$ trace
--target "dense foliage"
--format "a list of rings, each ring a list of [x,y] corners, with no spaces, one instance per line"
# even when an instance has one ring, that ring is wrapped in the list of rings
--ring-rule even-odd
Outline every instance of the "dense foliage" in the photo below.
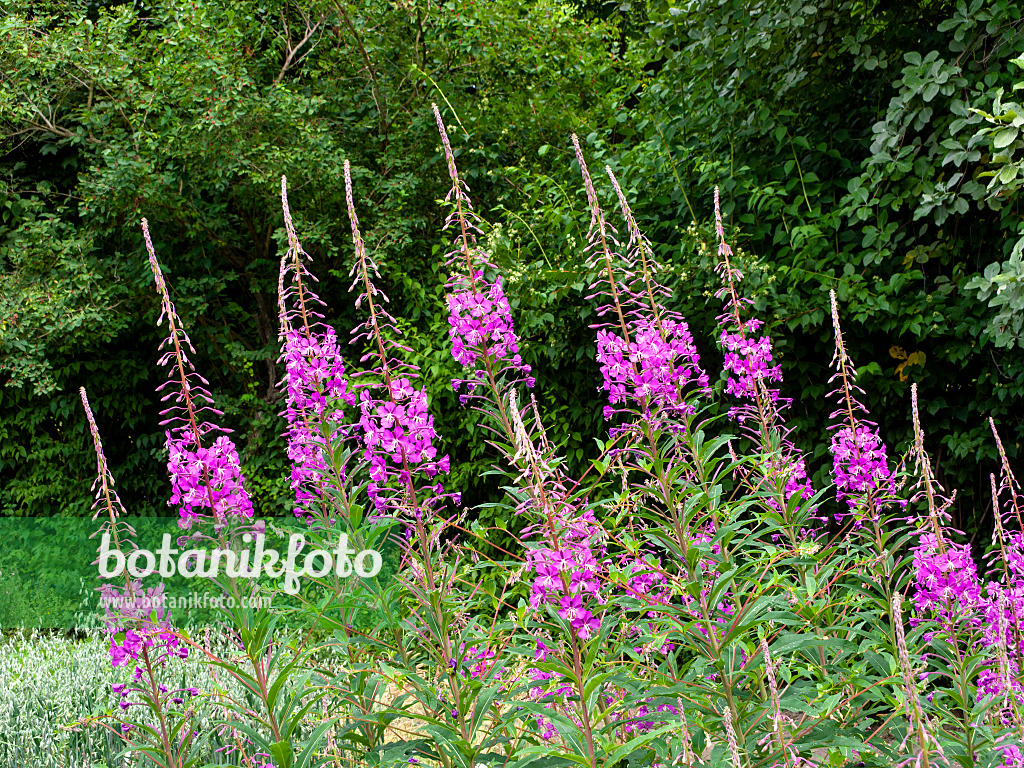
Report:
[[[838,293],[828,294],[833,346],[827,390],[830,467],[827,483],[816,488],[794,435],[773,342],[725,232],[715,187],[715,333],[724,384],[723,411],[686,318],[670,307],[662,269],[611,167],[595,180],[576,134],[571,137],[590,216],[583,254],[590,272],[605,440],[591,468],[576,477],[546,429],[504,287],[438,109],[433,105],[449,176],[445,291],[450,354],[459,366],[450,384],[480,420],[504,494],[495,516],[516,546],[492,556],[498,528],[467,518],[447,454],[439,450],[434,410],[402,326],[378,284],[382,275],[363,238],[350,163],[343,171],[352,246],[350,286],[360,318],[351,333],[364,349],[362,370],[349,373],[289,206],[287,179],[280,179],[286,243],[277,278],[278,340],[286,365],[285,408],[293,517],[281,521],[288,543],[266,562],[267,521],[256,519],[247,480],[175,304],[145,217],[140,223],[166,336],[159,346],[171,495],[180,537],[165,535],[159,558],[140,546],[105,453],[100,426],[84,388],[79,392],[96,458],[93,507],[100,531],[104,637],[111,663],[126,674],[109,688],[118,701],[88,705],[69,730],[100,730],[116,738],[125,765],[191,768],[227,761],[264,768],[425,765],[434,768],[581,766],[791,767],[949,765],[1019,768],[1024,765],[1021,666],[1024,649],[1024,499],[993,419],[987,424],[1001,467],[989,476],[995,525],[985,577],[949,522],[950,497],[938,482],[925,441],[916,383],[911,388],[914,462],[891,462],[844,338]],[[175,567],[218,596],[222,620],[214,629],[184,628],[158,577],[173,575]],[[69,739],[57,748],[100,753],[111,741]],[[210,670],[210,681],[189,685],[184,662],[197,659]],[[398,572],[383,573],[381,550],[390,544],[401,551]],[[613,190],[618,211],[602,206],[600,188]],[[284,594],[298,597],[298,607],[262,599]],[[120,566],[105,566],[111,542]]]
[[[493,211],[487,240],[506,276],[506,290],[552,431],[575,472],[588,466],[601,433],[588,271],[581,251],[585,235],[568,133],[577,131],[594,158],[618,171],[638,220],[670,274],[674,306],[688,317],[702,353],[714,320],[709,187],[720,184],[727,221],[736,228],[751,291],[774,329],[789,396],[799,396],[790,420],[808,435],[824,435],[823,379],[830,344],[823,295],[834,288],[849,317],[847,335],[887,441],[900,453],[908,449],[907,386],[920,383],[940,478],[958,490],[954,520],[973,534],[991,526],[985,473],[996,466],[984,419],[995,415],[1015,457],[1024,427],[1015,404],[1022,397],[1021,185],[1020,6],[1008,0],[897,3],[848,0],[623,4],[364,2],[354,5],[319,2],[8,3],[2,13],[0,120],[5,196],[0,230],[0,507],[6,515],[81,513],[91,462],[82,425],[70,419],[82,384],[100,407],[116,407],[112,461],[124,479],[122,494],[140,514],[162,510],[158,468],[166,461],[153,390],[150,286],[135,225],[142,214],[166,248],[177,303],[232,428],[260,513],[285,509],[285,463],[272,274],[286,235],[272,196],[280,173],[292,180],[292,206],[322,276],[346,272],[341,167],[347,158],[372,203],[364,215],[365,236],[411,344],[438,412],[438,432],[470,504],[497,498],[477,417],[458,403],[448,384],[455,368],[437,341],[446,336],[437,175],[440,154],[427,104],[434,99],[452,113],[454,148],[480,211]],[[331,323],[350,327],[354,311],[335,280],[324,282]],[[828,459],[820,447],[807,458],[812,477],[824,478]]]
[[[438,147],[429,101],[454,102],[463,123],[455,140],[484,207],[515,197],[516,172],[542,167],[535,148],[592,124],[605,124],[624,82],[602,24],[585,25],[558,4],[410,3],[397,6],[371,1],[359,6],[292,2],[110,4],[25,3],[20,16],[9,4],[0,19],[4,46],[0,103],[6,192],[2,228],[2,449],[2,507],[7,514],[72,514],[89,506],[80,489],[91,471],[86,436],[69,418],[78,385],[87,385],[95,401],[121,412],[113,461],[125,472],[124,496],[140,512],[159,510],[157,476],[164,459],[151,371],[153,341],[150,278],[138,256],[137,217],[147,214],[155,234],[173,251],[167,259],[179,310],[195,329],[193,338],[227,410],[261,510],[279,510],[285,459],[279,403],[274,268],[285,233],[272,191],[283,172],[293,181],[293,206],[323,276],[348,267],[337,253],[346,227],[341,182],[342,161],[350,159],[373,204],[364,218],[368,240],[410,330],[427,341],[418,347],[434,391],[441,398],[453,366],[432,341],[444,333],[442,282],[433,250],[438,246]],[[549,396],[586,403],[589,392],[575,388],[565,362],[575,363],[583,345],[553,325],[549,296],[535,298],[533,334],[552,343],[531,345],[528,355],[553,359],[555,372],[547,374]],[[482,437],[453,409],[443,428],[459,457],[463,476],[478,475]],[[353,313],[334,283],[326,295],[342,323]]]

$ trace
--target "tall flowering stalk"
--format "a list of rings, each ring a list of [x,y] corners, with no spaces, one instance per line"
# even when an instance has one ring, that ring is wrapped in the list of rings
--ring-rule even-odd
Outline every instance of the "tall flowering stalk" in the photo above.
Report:
[[[916,460],[920,478],[918,498],[924,497],[928,507],[928,519],[919,523],[919,542],[914,551],[916,623],[929,619],[935,622],[947,641],[957,646],[966,639],[968,653],[987,659],[987,664],[978,671],[974,679],[977,700],[993,699],[1002,700],[996,710],[1003,726],[1013,726],[1019,739],[1024,740],[1024,688],[1019,681],[1020,661],[1024,651],[1021,635],[1020,616],[1024,615],[1024,556],[1019,525],[1018,488],[992,419],[990,423],[1003,466],[1003,483],[998,487],[994,475],[990,475],[993,503],[995,548],[992,553],[991,572],[1003,578],[982,584],[969,543],[959,544],[954,539],[956,532],[944,524],[955,494],[946,499],[936,480],[924,444],[915,383],[911,388]],[[1023,763],[1018,745],[997,746],[1004,759],[1002,765],[1018,767]],[[1010,495],[1010,511],[1003,511],[1000,496],[1005,489]]]
[[[166,283],[157,259],[150,235],[147,220],[142,219],[142,228],[151,266],[162,305],[158,325],[167,319],[168,335],[159,347],[166,350],[157,363],[167,370],[167,379],[156,391],[170,390],[161,400],[171,400],[171,405],[161,412],[169,455],[168,468],[172,483],[172,493],[168,505],[178,507],[181,528],[188,529],[200,518],[212,519],[219,528],[229,520],[246,520],[253,516],[253,507],[246,489],[235,444],[227,436],[231,431],[215,424],[210,419],[224,414],[213,407],[213,398],[207,389],[208,383],[195,369],[187,354],[195,351],[170,299]]]
[[[445,201],[454,205],[444,227],[455,230],[454,248],[445,257],[450,272],[448,302],[453,357],[466,368],[468,378],[452,380],[455,389],[465,386],[471,394],[479,387],[487,388],[489,395],[462,395],[467,397],[488,397],[492,407],[483,411],[499,423],[498,429],[513,447],[509,460],[518,471],[526,493],[516,511],[531,518],[522,535],[529,538],[536,536],[543,542],[527,552],[527,568],[535,574],[530,602],[533,609],[547,603],[559,606],[560,613],[582,640],[594,636],[600,621],[584,604],[585,595],[598,596],[597,563],[591,546],[598,538],[592,514],[580,514],[569,501],[564,479],[548,447],[538,452],[523,421],[524,410],[519,407],[516,384],[533,386],[530,367],[521,362],[509,304],[503,293],[500,275],[491,280],[486,275],[497,271],[487,252],[476,243],[481,231],[479,218],[473,211],[465,182],[460,178],[444,123],[435,103],[433,110],[444,149],[452,186]],[[546,439],[537,413],[536,423],[542,444]]]
[[[169,709],[169,705],[183,704],[185,689],[171,690],[160,682],[159,671],[170,658],[187,658],[188,652],[171,626],[164,604],[162,584],[154,588],[143,588],[140,578],[133,578],[126,568],[122,589],[106,582],[99,587],[111,662],[115,667],[130,663],[136,664],[131,682],[112,685],[112,691],[119,696],[119,708],[122,713],[139,706],[149,708],[156,719],[155,728],[149,725],[142,727],[129,721],[123,721],[117,733],[141,752],[155,749],[168,767],[181,765],[195,735],[190,725],[184,728],[176,727],[175,716]],[[126,511],[114,488],[114,480],[109,468],[96,422],[85,389],[80,387],[80,395],[94,445],[97,462],[97,474],[94,483],[93,520],[105,512],[105,518],[98,533],[109,538],[113,548],[127,557],[125,550],[135,549],[133,528],[122,519]],[[187,691],[194,696],[194,688]]]
[[[770,383],[782,381],[781,366],[774,362],[771,338],[767,335],[754,336],[764,324],[759,318],[743,319],[744,307],[754,305],[752,300],[740,297],[736,286],[744,277],[732,262],[733,252],[726,239],[721,211],[719,191],[717,186],[714,191],[714,203],[719,261],[716,268],[723,284],[716,294],[717,299],[725,297],[725,311],[717,317],[721,331],[719,341],[725,355],[724,368],[727,375],[726,392],[739,399],[751,401],[756,407],[756,416],[761,424],[769,424],[776,420],[774,410],[779,399],[779,390],[770,387]],[[741,420],[749,416],[748,409],[739,406],[731,412]]]
[[[452,186],[445,199],[453,207],[444,224],[444,231],[455,230],[453,248],[445,255],[445,264],[449,271],[447,303],[453,356],[466,370],[467,378],[451,381],[456,390],[465,387],[469,394],[461,397],[468,398],[481,385],[488,387],[506,430],[511,426],[503,409],[503,393],[520,381],[530,387],[534,384],[530,366],[523,363],[519,348],[519,339],[514,329],[509,301],[505,295],[500,274],[491,277],[498,269],[476,239],[482,234],[480,217],[473,210],[466,183],[460,178],[447,132],[437,104],[432,104],[433,110],[445,153]]]
[[[525,486],[527,493],[517,512],[533,512],[523,536],[539,535],[540,542],[527,552],[527,569],[534,574],[530,602],[535,609],[545,604],[555,605],[581,641],[595,636],[601,621],[592,611],[591,598],[600,602],[599,567],[594,548],[599,536],[592,513],[579,513],[574,505],[568,502],[564,479],[551,457],[543,458],[534,446],[523,421],[515,387],[519,382],[533,387],[530,367],[522,363],[509,305],[503,294],[500,275],[489,281],[487,274],[497,271],[485,250],[477,246],[476,237],[481,234],[479,217],[473,212],[466,184],[459,176],[448,136],[437,105],[433,107],[453,186],[445,200],[455,206],[444,227],[456,230],[454,248],[445,258],[451,274],[448,285],[450,334],[455,359],[467,368],[468,379],[452,380],[456,389],[465,385],[471,394],[478,386],[488,387],[494,408],[484,411],[497,419],[515,450],[510,459],[520,471],[520,479],[529,478]],[[537,416],[537,429],[544,435]]]
[[[353,200],[350,166],[347,160],[344,165],[347,202],[355,251],[355,260],[350,275],[354,277],[350,289],[361,288],[355,306],[366,305],[367,318],[353,330],[352,344],[363,341],[370,347],[359,362],[373,361],[372,368],[353,377],[372,376],[374,380],[357,385],[364,456],[370,467],[369,495],[379,510],[406,511],[419,519],[425,509],[438,500],[443,491],[440,482],[431,487],[426,495],[417,490],[415,472],[430,478],[449,472],[449,456],[438,457],[434,441],[437,437],[433,417],[428,413],[426,388],[414,388],[412,382],[419,376],[417,367],[402,360],[398,355],[413,351],[395,340],[399,333],[394,319],[383,306],[389,299],[373,282],[381,277],[376,265],[366,252]]]
[[[929,731],[926,717],[921,707],[917,686],[907,647],[903,624],[902,605],[902,595],[898,591],[893,594],[891,605],[891,617],[896,641],[897,655],[902,677],[902,686],[908,723],[908,730],[904,745],[914,739],[917,743],[917,756],[904,761],[900,765],[905,766],[912,763],[923,768],[929,768],[933,761],[948,765],[941,747]]]
[[[839,420],[832,426],[833,432],[830,449],[833,456],[833,473],[838,501],[845,501],[852,512],[864,508],[874,519],[878,502],[894,498],[896,492],[895,477],[888,465],[886,447],[878,432],[877,424],[868,420],[868,410],[857,400],[857,393],[865,393],[856,383],[856,370],[846,351],[839,319],[836,292],[830,290],[831,312],[835,335],[835,351],[832,363],[836,370],[829,383],[840,380],[832,395],[838,397],[840,408],[832,413],[830,418]],[[862,523],[858,517],[857,526]]]
[[[591,219],[588,235],[588,268],[598,273],[598,280],[590,286],[591,298],[599,298],[598,318],[609,317],[595,325],[597,337],[597,358],[610,404],[603,409],[606,419],[624,409],[648,421],[658,413],[672,414],[678,409],[693,410],[684,400],[689,387],[706,390],[708,380],[700,365],[700,359],[688,327],[679,314],[666,308],[662,300],[670,294],[656,279],[657,265],[649,242],[640,231],[620,186],[610,167],[605,169],[617,194],[629,237],[626,254],[622,254],[616,231],[606,221],[578,139],[574,133],[572,139],[587,196]]]
[[[981,643],[991,653],[996,652],[990,668],[981,673],[978,680],[978,699],[1001,695],[1006,702],[1001,708],[1004,724],[1014,725],[1024,740],[1024,720],[1021,713],[1024,706],[1024,689],[1019,680],[1021,661],[1024,656],[1024,632],[1021,622],[1024,611],[1024,532],[1021,528],[1021,502],[1020,489],[1011,468],[993,419],[988,420],[1001,462],[1001,480],[997,486],[994,475],[990,475],[993,500],[995,547],[992,566],[999,566],[1003,576],[1002,583],[991,581],[987,584],[985,599],[981,602]]]
[[[700,365],[700,358],[688,326],[679,313],[667,308],[663,301],[672,293],[657,281],[655,274],[659,269],[650,243],[640,230],[624,194],[612,170],[606,166],[605,170],[616,192],[629,235],[627,257],[621,262],[633,272],[624,276],[617,296],[626,300],[625,314],[631,321],[632,341],[607,329],[598,332],[598,358],[611,406],[629,402],[646,418],[661,410],[671,414],[678,409],[693,410],[685,401],[689,388],[707,395],[708,377]],[[626,366],[626,359],[634,365]]]
[[[605,601],[601,586],[606,576],[605,534],[593,513],[569,490],[533,402],[534,430],[526,428],[514,389],[510,392],[507,411],[512,419],[514,455],[510,459],[520,473],[518,483],[521,490],[516,512],[530,519],[522,535],[529,542],[525,570],[531,580],[530,607],[531,634],[537,638],[536,662],[546,662],[549,654],[558,659],[561,668],[573,670],[571,676],[535,668],[531,673],[533,698],[543,700],[545,708],[553,712],[560,709],[579,730],[588,764],[596,766],[595,726],[598,713],[592,712],[585,692],[586,676],[584,666],[588,645],[610,627],[603,620]],[[539,713],[534,716],[542,739],[551,741],[556,733],[552,720]],[[549,618],[553,615],[564,622],[564,629]]]
[[[655,553],[642,546],[639,557],[623,558],[626,593],[640,613],[640,625],[623,627],[623,637],[633,645],[632,631],[650,635],[661,618],[668,619],[668,633],[701,650],[722,675],[728,707],[724,717],[728,726],[738,721],[727,638],[745,606],[735,606],[732,594],[714,588],[718,562],[729,561],[724,540],[714,540],[719,521],[713,513],[700,516],[701,506],[683,502],[682,487],[713,495],[714,481],[707,475],[691,440],[696,410],[693,395],[707,394],[708,380],[685,321],[666,307],[667,290],[657,282],[658,267],[651,246],[641,232],[614,173],[605,168],[617,196],[628,236],[625,249],[604,216],[578,140],[572,137],[591,212],[588,267],[600,276],[590,289],[599,302],[597,332],[598,359],[610,401],[604,415],[626,414],[625,424],[612,430],[613,437],[626,437],[625,447],[609,450],[608,455],[624,459],[623,468],[646,478],[642,494],[656,501],[648,510],[655,516],[666,516],[676,551],[686,553],[694,546],[707,548],[709,557],[684,558],[685,573],[675,577],[663,570]],[[657,635],[636,653],[668,653],[676,645]],[[652,727],[659,721],[645,717],[635,723],[640,730]],[[649,715],[647,702],[640,700],[636,711]],[[684,605],[672,605],[678,593]],[[671,593],[662,582],[672,579]]]
[[[598,564],[593,547],[599,536],[592,513],[579,513],[568,500],[564,480],[551,457],[544,458],[533,446],[518,403],[515,384],[533,385],[530,367],[521,362],[509,304],[503,293],[500,275],[491,280],[485,276],[497,270],[486,251],[477,245],[476,237],[482,234],[479,217],[473,211],[465,182],[459,176],[445,126],[436,103],[433,108],[453,185],[445,200],[454,205],[444,227],[455,230],[454,249],[445,256],[451,275],[448,284],[449,323],[454,358],[467,368],[468,379],[452,380],[456,390],[465,385],[471,394],[480,385],[489,389],[493,408],[484,412],[496,417],[515,450],[510,460],[520,471],[520,479],[528,478],[526,496],[517,511],[534,513],[523,534],[528,538],[537,533],[544,544],[528,551],[527,568],[534,573],[530,602],[533,608],[553,603],[581,640],[593,638],[601,622],[589,609],[588,595],[599,600]],[[545,440],[538,413],[536,421],[541,440]]]
[[[780,398],[778,389],[770,385],[782,381],[781,366],[774,361],[771,337],[767,335],[755,335],[765,323],[756,317],[744,320],[745,308],[753,305],[752,300],[740,297],[737,286],[744,276],[733,263],[733,252],[726,239],[721,211],[719,190],[716,186],[714,193],[714,206],[719,259],[716,268],[723,285],[716,293],[716,297],[725,300],[724,310],[717,318],[720,330],[719,343],[724,355],[724,372],[726,376],[726,392],[745,403],[730,409],[730,415],[742,423],[754,419],[758,428],[749,430],[750,436],[766,450],[773,442],[770,433],[775,430],[780,430],[778,454],[765,461],[763,473],[770,484],[782,486],[782,499],[769,499],[770,506],[777,509],[784,508],[795,495],[802,500],[811,498],[814,492],[807,475],[804,459],[782,431],[781,409],[790,402]]]
[[[354,406],[356,397],[348,385],[338,339],[333,328],[323,322],[323,303],[310,286],[316,279],[309,271],[305,263],[311,260],[297,237],[288,202],[286,177],[281,178],[281,200],[289,248],[280,264],[278,297],[282,357],[286,365],[286,407],[283,415],[287,422],[288,455],[291,462],[291,484],[296,500],[295,515],[313,519],[311,514],[323,499],[323,485],[330,479],[337,488],[344,485],[345,468],[334,461],[339,441],[349,434],[343,422],[345,405]]]
[[[530,408],[518,405],[517,384],[533,385],[530,368],[522,362],[509,304],[494,264],[475,239],[481,234],[480,220],[472,210],[465,183],[459,176],[444,123],[435,104],[434,111],[453,185],[446,199],[454,207],[444,226],[455,231],[453,248],[445,257],[451,275],[448,283],[449,331],[454,359],[466,368],[466,377],[452,381],[454,389],[466,388],[461,401],[483,398],[490,404],[479,409],[497,423],[493,427],[510,447],[507,458],[517,473],[521,494],[516,511],[530,520],[521,535],[535,541],[527,547],[526,570],[532,574],[530,603],[538,618],[549,605],[569,627],[567,664],[580,670],[582,644],[596,635],[601,625],[598,544],[602,537],[592,513],[577,509],[533,403],[534,419],[540,443],[538,448],[524,422]],[[571,693],[572,689],[549,673],[534,671],[536,697],[546,697],[549,709],[556,706],[552,698]],[[566,704],[570,716],[583,731],[589,759],[595,758],[591,714]],[[548,650],[558,654],[565,644],[546,635],[548,645],[538,640],[538,658],[546,658]],[[535,716],[545,741],[556,735],[551,721],[541,715]],[[357,255],[365,252],[357,243]]]
[[[707,394],[708,381],[688,327],[681,315],[665,306],[671,292],[657,281],[658,266],[650,243],[641,232],[619,182],[609,167],[604,168],[617,197],[628,237],[624,254],[615,230],[606,220],[577,135],[571,137],[584,185],[591,219],[588,235],[588,267],[599,276],[590,287],[591,297],[599,300],[597,316],[604,319],[596,324],[597,357],[609,403],[604,409],[605,418],[624,415],[623,425],[609,431],[614,438],[625,437],[625,447],[609,449],[608,457],[630,459],[622,465],[624,470],[645,473],[661,504],[675,516],[673,528],[683,552],[701,536],[679,518],[673,490],[679,479],[681,452],[665,446],[664,433],[677,437],[686,430],[686,419],[696,412],[693,395]],[[646,548],[636,557],[621,558],[626,572],[626,593],[642,603],[656,604],[664,600],[663,577],[650,566],[659,559]],[[667,652],[673,645],[654,641],[650,649]],[[625,628],[627,633],[641,633],[642,626]]]
[[[153,648],[158,644],[183,657],[188,653],[183,647],[179,652],[177,639],[164,619],[160,588],[144,590],[139,579],[132,579],[126,569],[124,589],[115,588],[111,583],[102,584],[100,589],[110,643],[110,653],[113,666],[119,666],[129,660],[138,660],[144,648]],[[80,387],[80,396],[93,440],[97,463],[97,474],[93,486],[95,494],[93,519],[105,512],[105,518],[98,533],[109,538],[112,549],[123,552],[137,548],[132,540],[135,531],[123,518],[125,509],[114,487],[114,480],[108,466],[99,432],[85,389]],[[150,607],[157,613],[156,621],[150,620]]]
[[[915,586],[914,603],[919,615],[935,619],[945,631],[952,633],[960,622],[971,619],[982,604],[981,584],[971,552],[970,543],[958,544],[950,538],[951,533],[946,526],[946,510],[955,496],[944,500],[942,490],[935,481],[930,459],[924,445],[924,433],[921,424],[916,382],[911,387],[911,405],[915,459],[920,478],[915,500],[924,497],[927,507],[927,519],[919,521],[918,542],[913,551]]]
[[[455,219],[449,218],[449,226],[459,223],[456,248],[447,261],[454,273],[449,301],[454,356],[465,365],[475,365],[468,382],[452,381],[456,388],[467,382],[470,392],[481,383],[489,386],[495,407],[484,412],[496,418],[510,445],[507,458],[518,475],[517,513],[529,520],[521,535],[528,542],[525,569],[531,583],[529,630],[537,645],[535,661],[544,664],[550,654],[573,672],[575,678],[540,669],[530,670],[531,697],[541,701],[552,716],[567,718],[579,729],[585,756],[591,765],[596,765],[595,717],[584,694],[586,645],[601,632],[604,601],[600,588],[604,574],[604,535],[592,511],[580,507],[545,431],[534,399],[529,406],[520,407],[515,383],[523,382],[532,387],[529,369],[508,354],[513,348],[501,342],[512,334],[511,319],[503,305],[494,305],[495,313],[481,312],[482,328],[495,327],[501,332],[471,336],[461,316],[462,307],[482,304],[480,296],[487,267],[486,254],[472,246],[473,221],[466,214],[468,204],[439,115],[435,109],[454,186],[448,198],[456,201]],[[541,739],[551,742],[558,733],[551,718],[537,713],[534,719]],[[549,619],[552,614],[564,623],[567,633]],[[533,430],[525,425],[532,409]],[[506,376],[499,382],[496,370]]]
[[[419,369],[401,359],[410,350],[395,339],[400,335],[394,320],[384,307],[387,298],[374,283],[381,276],[365,249],[354,204],[350,166],[345,162],[345,183],[355,254],[352,289],[360,288],[356,306],[365,306],[367,319],[353,330],[353,341],[364,341],[369,348],[360,362],[373,360],[371,370],[356,375],[370,378],[357,384],[364,455],[370,466],[370,493],[382,515],[401,516],[407,525],[404,548],[410,611],[408,623],[414,626],[417,638],[415,650],[423,652],[433,665],[431,680],[415,675],[412,686],[420,704],[442,721],[436,728],[450,737],[436,742],[445,763],[476,763],[485,715],[489,713],[492,699],[479,696],[480,690],[495,691],[501,686],[499,651],[489,647],[483,653],[484,663],[475,665],[474,675],[464,675],[465,664],[481,657],[477,646],[465,640],[470,630],[458,624],[466,609],[454,586],[460,574],[456,564],[444,558],[448,546],[441,539],[452,523],[439,513],[446,498],[459,502],[459,494],[447,494],[436,476],[449,472],[449,456],[438,457],[434,443],[437,437],[424,388],[413,387]],[[475,337],[463,351],[480,350]],[[510,368],[516,353],[506,347]],[[489,344],[487,357],[494,362],[494,346]]]

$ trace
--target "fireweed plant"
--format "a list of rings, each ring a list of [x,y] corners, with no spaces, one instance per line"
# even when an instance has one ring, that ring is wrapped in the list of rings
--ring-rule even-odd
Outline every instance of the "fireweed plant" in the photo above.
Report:
[[[602,766],[732,766],[738,768],[862,765],[1021,766],[1024,707],[1021,668],[1024,643],[1024,500],[993,422],[1001,469],[991,479],[996,526],[992,545],[977,554],[948,523],[949,495],[937,483],[912,387],[915,440],[909,455],[894,463],[865,407],[843,339],[837,297],[829,295],[835,342],[832,418],[827,438],[833,485],[812,489],[803,454],[785,420],[788,400],[768,327],[743,292],[743,265],[729,243],[714,190],[721,310],[715,342],[723,365],[716,372],[677,310],[663,269],[633,215],[626,191],[609,168],[605,185],[594,182],[579,139],[571,138],[590,221],[585,253],[596,317],[594,340],[607,425],[600,456],[585,474],[573,478],[547,433],[515,323],[515,307],[455,159],[441,114],[434,110],[451,185],[446,199],[448,344],[462,372],[451,382],[463,406],[478,411],[505,494],[496,519],[518,539],[511,551],[496,549],[447,482],[448,466],[428,400],[360,229],[354,170],[344,166],[352,238],[351,289],[364,320],[351,332],[347,366],[338,331],[324,321],[325,310],[281,180],[286,249],[278,275],[285,420],[294,514],[305,543],[329,550],[342,532],[358,547],[395,548],[398,572],[358,585],[333,573],[308,577],[297,607],[225,610],[222,624],[201,642],[157,613],[119,607],[106,617],[112,662],[136,669],[118,712],[82,721],[116,730],[133,759],[163,766],[203,765],[214,739],[232,738],[231,764],[251,766]],[[171,503],[187,536],[228,546],[256,528],[239,458],[188,355],[192,352],[144,223],[144,237],[169,333],[164,349]],[[97,450],[97,510],[118,546],[130,547],[131,533],[83,395]],[[241,686],[246,696],[173,686],[175,659],[189,653]],[[264,586],[223,578],[214,585],[238,598]],[[159,593],[132,578],[107,593]],[[201,733],[194,723],[218,723]]]

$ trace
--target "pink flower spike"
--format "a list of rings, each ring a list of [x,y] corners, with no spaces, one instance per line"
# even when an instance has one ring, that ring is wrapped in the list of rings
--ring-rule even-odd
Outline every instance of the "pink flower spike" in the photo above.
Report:
[[[160,347],[167,346],[169,351],[160,358],[160,365],[167,369],[167,381],[159,388],[170,387],[168,396],[181,405],[168,408],[164,413],[170,416],[164,423],[169,426],[165,433],[169,458],[168,465],[172,486],[170,506],[177,506],[181,519],[190,523],[202,515],[220,523],[229,518],[247,519],[253,516],[253,507],[245,487],[237,451],[232,441],[224,435],[229,431],[219,427],[207,417],[222,413],[210,407],[214,401],[208,392],[190,382],[192,377],[199,377],[183,350],[194,350],[172,303],[151,239],[147,220],[142,219],[142,229],[162,308],[160,319],[167,318],[169,335]],[[205,438],[215,431],[223,434],[211,442]]]

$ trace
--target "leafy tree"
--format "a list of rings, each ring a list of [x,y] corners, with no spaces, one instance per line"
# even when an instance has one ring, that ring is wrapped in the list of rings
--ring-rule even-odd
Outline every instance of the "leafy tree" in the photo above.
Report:
[[[405,317],[433,396],[453,406],[443,428],[456,461],[470,462],[483,453],[483,435],[471,429],[472,415],[456,409],[441,348],[448,339],[437,255],[443,171],[429,102],[439,101],[459,127],[456,152],[483,210],[495,206],[511,190],[508,166],[540,167],[535,149],[589,123],[605,123],[625,65],[611,54],[610,27],[583,21],[557,3],[305,2],[268,2],[11,3],[1,17],[0,131],[6,194],[0,231],[1,367],[4,371],[0,507],[8,514],[73,512],[85,508],[90,462],[85,434],[70,414],[76,388],[83,383],[132,448],[115,458],[128,506],[143,512],[161,509],[159,403],[153,393],[157,306],[143,256],[137,221],[146,215],[175,290],[174,298],[232,425],[242,432],[243,459],[263,512],[281,510],[286,488],[279,410],[276,275],[283,230],[276,189],[285,173],[306,245],[320,265],[323,292],[338,328],[352,327],[341,167],[347,158],[372,205],[365,230],[400,316]],[[566,371],[555,366],[540,375],[543,397],[564,398]],[[466,465],[466,478],[480,477]]]

